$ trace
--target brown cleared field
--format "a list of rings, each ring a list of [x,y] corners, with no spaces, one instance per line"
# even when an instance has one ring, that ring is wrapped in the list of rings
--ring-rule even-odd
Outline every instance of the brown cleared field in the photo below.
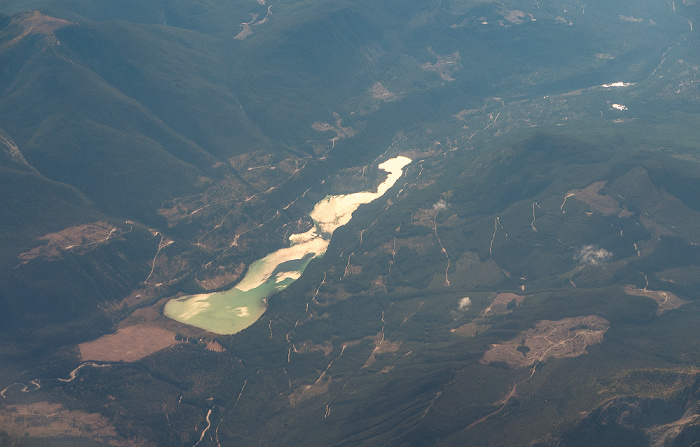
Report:
[[[629,295],[638,296],[642,296],[654,299],[658,304],[656,314],[659,315],[668,310],[676,309],[689,302],[682,299],[670,292],[646,290],[647,289],[639,289],[632,286],[625,286],[624,291]]]
[[[700,283],[700,267],[691,265],[673,268],[664,270],[655,274],[656,277],[662,281],[664,281],[683,286],[692,286]]]
[[[482,358],[481,363],[503,362],[514,368],[525,368],[546,360],[550,358],[576,357],[584,354],[588,345],[599,343],[603,342],[603,337],[610,325],[609,321],[597,316],[584,316],[564,319],[557,321],[543,320],[537,323],[534,328],[526,330],[514,339],[506,342],[492,345]]]
[[[106,243],[112,238],[117,236],[120,232],[118,228],[104,222],[94,222],[96,223],[87,224],[66,228],[58,232],[47,234],[38,239],[46,242],[45,244],[34,248],[30,251],[20,254],[18,258],[23,264],[35,258],[42,258],[50,260],[58,259],[62,257],[62,251],[74,249],[86,251],[91,249],[102,243]]]
[[[491,327],[491,325],[483,324],[479,324],[475,322],[470,322],[453,329],[449,332],[462,336],[469,337],[474,337],[480,333],[483,333]]]
[[[361,368],[367,368],[374,364],[377,360],[376,356],[381,354],[396,353],[402,345],[402,342],[398,341],[396,342],[392,342],[384,340],[376,344],[375,350],[371,354]]]
[[[239,263],[227,269],[225,266],[219,266],[214,273],[210,274],[205,269],[204,275],[208,275],[204,278],[196,278],[197,283],[206,290],[209,291],[221,288],[240,279],[245,269],[245,263]]]
[[[611,197],[606,195],[600,195],[599,191],[605,187],[605,182],[596,182],[583,189],[569,191],[567,195],[571,195],[580,201],[585,203],[595,210],[600,212],[605,215],[611,215],[616,214],[622,211],[619,206],[619,202]],[[630,213],[624,212],[625,217],[629,217]]]
[[[323,352],[325,357],[331,354],[333,350],[333,346],[330,340],[326,340],[323,344],[314,344],[312,340],[307,340],[294,345],[294,352],[303,354],[307,353],[318,352]]]
[[[483,315],[485,316],[489,313],[502,313],[507,311],[507,306],[511,301],[515,300],[516,306],[520,306],[526,297],[526,296],[514,294],[515,293],[499,293],[495,298],[488,308],[484,311]]]
[[[34,439],[35,445],[41,445],[40,439],[47,438],[69,436],[88,438],[96,442],[100,442],[115,446],[135,445],[121,437],[107,418],[97,413],[89,413],[81,411],[72,411],[60,404],[45,401],[22,405],[11,405],[0,408],[0,426],[9,434],[18,438],[22,438],[29,432]]]
[[[369,90],[373,98],[388,102],[396,99],[396,95],[388,90],[379,82],[375,82]]]
[[[171,331],[149,325],[134,325],[118,329],[117,333],[103,336],[96,340],[79,345],[82,361],[118,361],[133,362],[162,349],[176,344],[175,333]]]

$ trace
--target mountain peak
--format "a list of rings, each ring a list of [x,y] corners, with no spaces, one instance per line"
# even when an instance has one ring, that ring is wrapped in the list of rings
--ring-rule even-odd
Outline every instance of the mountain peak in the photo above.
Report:
[[[17,15],[12,21],[9,28],[9,32],[15,34],[13,38],[3,46],[8,47],[13,45],[25,38],[34,35],[38,35],[43,36],[45,43],[51,45],[61,45],[55,34],[55,31],[66,26],[75,25],[76,23],[46,15],[38,11],[29,11]]]

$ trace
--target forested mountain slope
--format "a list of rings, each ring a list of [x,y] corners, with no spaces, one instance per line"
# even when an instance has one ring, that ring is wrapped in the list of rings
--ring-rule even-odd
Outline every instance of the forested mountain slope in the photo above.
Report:
[[[650,445],[685,445],[697,438],[697,290],[700,262],[698,120],[700,61],[695,23],[700,13],[697,2],[631,1],[610,2],[373,1],[7,0],[0,4],[0,243],[0,443],[24,445]],[[235,285],[254,261],[290,243],[289,236],[311,229],[310,211],[326,196],[374,189],[386,177],[377,164],[399,154],[412,160],[387,195],[357,210],[350,223],[334,232],[326,255],[314,260],[296,282],[266,302],[266,312],[255,324],[235,335],[218,335],[165,318],[162,308],[170,297],[225,290]]]

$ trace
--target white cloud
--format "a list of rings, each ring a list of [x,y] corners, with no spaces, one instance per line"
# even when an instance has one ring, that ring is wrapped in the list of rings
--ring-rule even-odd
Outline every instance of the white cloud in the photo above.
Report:
[[[460,311],[464,311],[468,309],[471,305],[472,303],[470,298],[469,297],[465,297],[461,299],[460,299],[458,307]]]
[[[613,255],[613,253],[606,250],[595,245],[588,245],[584,246],[575,254],[574,259],[581,262],[582,264],[595,265],[602,263],[610,259]]]
[[[433,205],[433,209],[437,211],[439,211],[446,210],[448,206],[446,202],[445,201],[441,199]]]

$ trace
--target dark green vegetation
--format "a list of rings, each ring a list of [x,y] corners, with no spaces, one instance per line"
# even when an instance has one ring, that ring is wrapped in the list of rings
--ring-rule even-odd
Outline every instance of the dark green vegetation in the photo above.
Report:
[[[533,445],[689,445],[699,439],[698,404],[700,245],[699,66],[697,31],[690,31],[700,12],[697,2],[631,1],[578,3],[446,1],[246,1],[8,0],[0,3],[0,385],[0,445]],[[225,352],[205,349],[215,335],[157,320],[184,342],[132,363],[82,366],[76,345],[111,332],[137,308],[162,309],[161,297],[229,288],[249,264],[309,227],[308,212],[324,195],[362,190],[378,183],[378,161],[404,153],[415,159],[386,198],[362,207],[350,223],[336,232],[325,258],[313,260],[301,278],[272,300],[260,321],[238,335],[215,337]],[[593,315],[610,323],[601,341],[577,348],[578,336],[552,343],[549,357],[525,334],[543,320],[552,322]],[[480,360],[493,345],[512,342],[514,355],[488,364]],[[602,87],[613,82],[634,83],[623,87]]]

